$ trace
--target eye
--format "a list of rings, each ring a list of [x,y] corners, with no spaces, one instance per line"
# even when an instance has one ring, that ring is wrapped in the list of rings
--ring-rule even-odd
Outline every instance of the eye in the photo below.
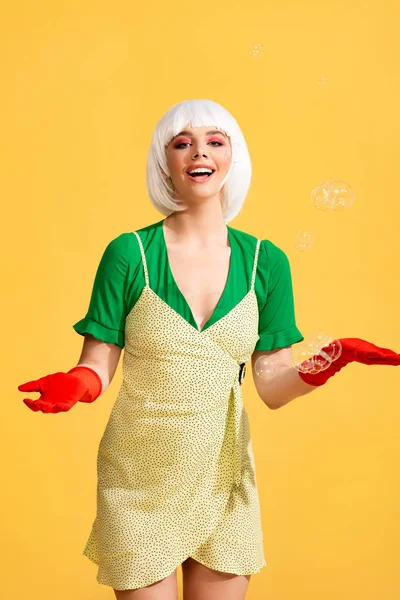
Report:
[[[190,143],[188,142],[183,142],[176,145],[175,148],[180,149],[181,147],[186,145]],[[211,141],[210,144],[217,144],[218,146],[222,146],[223,144],[221,142],[217,141]]]

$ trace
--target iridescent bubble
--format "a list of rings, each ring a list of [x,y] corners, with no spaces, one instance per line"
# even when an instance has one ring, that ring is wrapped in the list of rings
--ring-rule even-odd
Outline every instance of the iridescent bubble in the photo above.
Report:
[[[257,44],[253,44],[251,48],[249,53],[255,58],[257,58],[263,56],[264,52],[264,46],[260,43],[255,43]]]
[[[254,367],[254,371],[256,375],[263,379],[268,379],[274,376],[277,372],[283,365],[279,363],[273,357],[266,355],[258,357],[256,361]]]
[[[311,199],[314,205],[317,209],[324,210],[344,211],[352,206],[354,202],[354,192],[349,184],[343,181],[337,180],[330,178],[319,183],[311,192]]]
[[[299,230],[296,236],[295,248],[300,251],[306,251],[310,250],[314,243],[314,235],[310,231],[304,230]]]
[[[318,331],[302,342],[292,346],[292,363],[296,370],[306,373],[317,373],[327,369],[340,355],[342,351],[342,347],[340,341],[335,339],[329,334],[324,331]]]

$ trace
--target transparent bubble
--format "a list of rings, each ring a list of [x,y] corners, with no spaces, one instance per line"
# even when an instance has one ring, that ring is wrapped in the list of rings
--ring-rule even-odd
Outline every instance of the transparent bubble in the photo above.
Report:
[[[355,196],[351,186],[346,182],[330,178],[322,181],[311,191],[311,199],[314,205],[317,209],[324,210],[343,211],[349,208],[353,205]]]
[[[315,333],[310,336],[310,340],[315,342],[319,349],[320,353],[323,357],[326,356],[332,361],[338,359],[342,352],[342,346],[339,340],[335,339],[329,334],[322,330]]]
[[[327,85],[328,83],[328,78],[325,76],[323,76],[318,83],[320,84],[318,85]]]
[[[324,331],[320,331],[313,334],[306,340],[297,344],[292,346],[292,363],[296,370],[306,373],[317,373],[327,369],[341,354],[342,348],[340,341],[335,339]]]
[[[331,192],[331,200],[334,211],[342,211],[346,210],[352,206],[354,202],[354,192],[350,185],[343,181],[337,181],[332,185]]]
[[[255,58],[256,58],[260,57],[264,55],[264,47],[261,43],[257,43],[252,45],[249,54]]]
[[[282,366],[282,364],[277,362],[273,357],[266,355],[264,356],[260,356],[256,361],[254,367],[254,371],[256,375],[263,379],[268,379],[274,376]]]
[[[314,235],[310,231],[304,230],[299,230],[296,236],[295,248],[300,251],[306,251],[310,250],[314,243]]]
[[[311,192],[311,199],[315,207],[320,210],[330,210],[330,203],[329,205],[330,197],[329,195],[330,191],[330,186],[333,180],[330,177],[320,182]]]
[[[297,344],[292,346],[292,363],[295,368],[299,371],[304,373],[315,372],[316,365],[315,364],[315,358],[318,354],[319,348],[317,344],[311,340],[304,340]]]
[[[333,338],[330,334],[323,330],[320,330],[310,335],[309,339],[317,345],[321,347],[321,348],[329,344],[330,344],[333,339]]]

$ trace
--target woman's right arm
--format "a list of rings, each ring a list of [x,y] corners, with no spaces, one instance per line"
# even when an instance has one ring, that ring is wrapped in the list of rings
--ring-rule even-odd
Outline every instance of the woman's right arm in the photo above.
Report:
[[[80,358],[78,364],[67,372],[56,372],[35,380],[29,381],[18,386],[19,390],[25,392],[40,392],[40,398],[35,400],[24,397],[23,401],[33,412],[54,413],[65,412],[69,410],[78,402],[90,403],[97,399],[108,387],[115,373],[121,352],[121,348],[113,343],[106,343],[86,333]]]
[[[106,343],[96,338],[90,334],[85,334],[82,350],[77,366],[86,366],[96,371],[102,380],[102,395],[112,381],[117,368],[122,349],[114,343]]]

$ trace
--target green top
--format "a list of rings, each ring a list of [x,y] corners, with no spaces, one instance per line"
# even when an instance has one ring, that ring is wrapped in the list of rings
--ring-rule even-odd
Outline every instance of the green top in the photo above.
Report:
[[[139,243],[134,233],[130,231],[121,234],[110,242],[103,253],[95,278],[88,311],[85,317],[73,325],[74,330],[81,335],[88,333],[100,340],[124,348],[125,319],[139,298],[145,283],[144,273]],[[259,308],[259,339],[254,350],[269,351],[291,345],[305,339],[296,325],[290,266],[286,253],[269,240],[261,240],[254,286]],[[164,219],[136,231],[142,242],[148,268],[149,287],[189,323],[198,329],[190,308],[176,284],[170,268],[162,224]],[[250,287],[257,237],[227,225],[231,251],[229,274],[223,293],[213,313],[201,330],[205,330],[232,310],[247,293]]]

